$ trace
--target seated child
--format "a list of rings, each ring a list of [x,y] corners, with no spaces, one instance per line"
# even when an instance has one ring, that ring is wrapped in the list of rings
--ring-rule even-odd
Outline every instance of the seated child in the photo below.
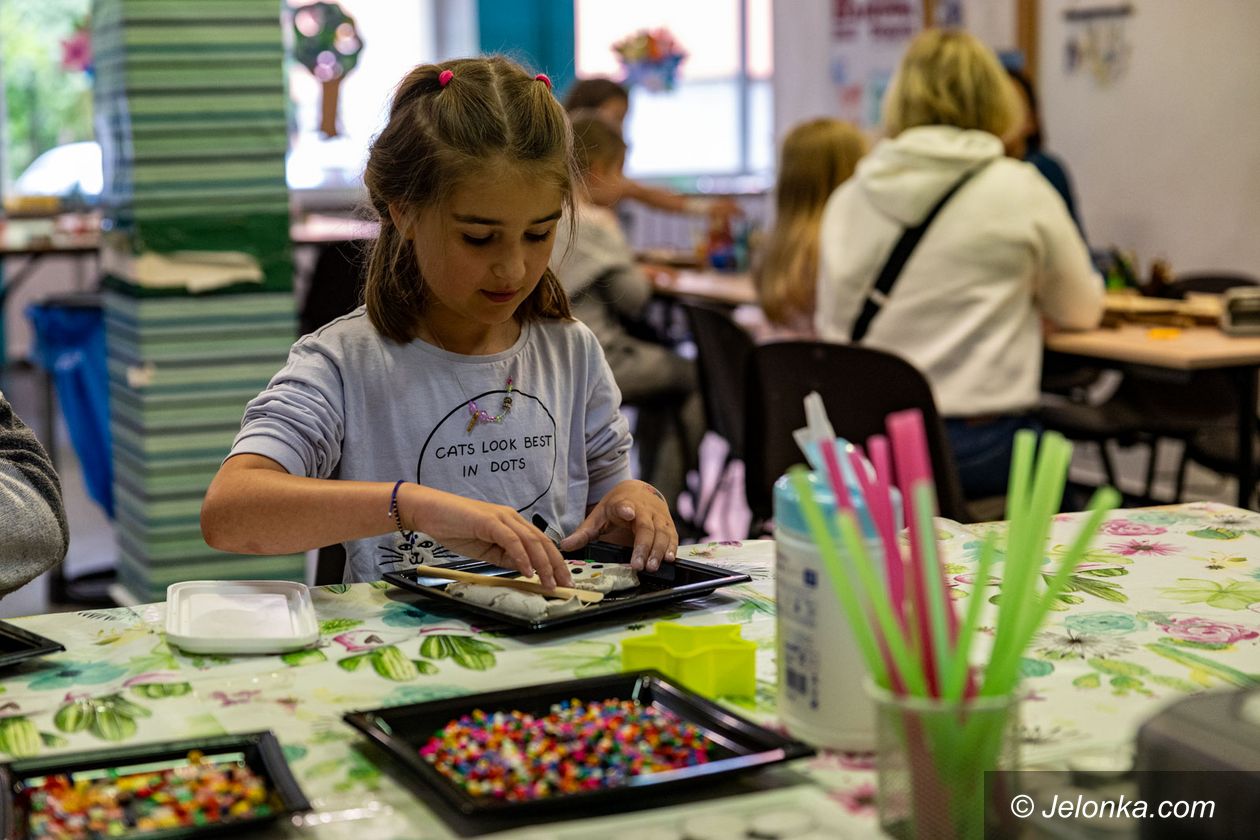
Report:
[[[716,219],[726,219],[742,214],[738,205],[732,198],[686,195],[619,176],[617,191],[609,197],[609,207],[624,198],[667,212],[709,216]],[[592,77],[576,81],[569,90],[564,101],[565,108],[574,119],[588,111],[600,116],[620,133],[624,132],[624,124],[629,112],[629,91],[622,85],[605,77]]]
[[[620,396],[594,335],[571,316],[567,297],[547,265],[564,210],[572,205],[569,123],[545,76],[529,74],[507,58],[489,57],[417,66],[400,82],[385,126],[371,146],[364,179],[381,227],[369,258],[364,305],[296,342],[286,366],[247,407],[241,431],[203,501],[201,530],[208,544],[226,551],[285,554],[343,542],[347,551],[347,581],[375,580],[385,571],[459,554],[538,576],[547,587],[572,583],[555,540],[530,522],[542,518],[570,550],[598,537],[634,544],[632,567],[653,569],[674,558],[678,536],[664,500],[650,485],[629,478],[629,429],[619,412]]]
[[[641,452],[651,451],[656,469],[647,478],[672,502],[683,487],[685,464],[696,450],[703,428],[694,364],[662,345],[630,335],[623,323],[640,318],[653,290],[649,276],[635,264],[633,253],[610,206],[617,200],[626,146],[617,128],[590,111],[578,113],[573,120],[575,158],[582,182],[577,190],[575,235],[570,239],[569,228],[561,225],[550,264],[572,301],[573,313],[590,328],[599,341],[624,401],[640,407],[637,430]],[[682,447],[682,451],[659,452],[661,446]],[[682,418],[670,430],[668,420]]]
[[[784,140],[775,195],[775,221],[766,239],[764,255],[754,269],[753,276],[765,322],[753,332],[761,340],[814,339],[813,321],[818,273],[819,233],[823,209],[832,192],[852,175],[859,160],[866,151],[866,142],[859,130],[849,123],[829,118],[821,118],[801,123],[792,128]]]

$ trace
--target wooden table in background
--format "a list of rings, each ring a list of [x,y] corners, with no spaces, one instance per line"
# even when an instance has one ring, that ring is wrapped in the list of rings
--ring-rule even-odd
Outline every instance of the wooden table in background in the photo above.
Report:
[[[310,214],[300,220],[293,222],[290,228],[290,238],[294,245],[315,245],[373,239],[378,235],[378,224],[351,217],[316,214]]]
[[[1195,327],[1176,330],[1125,325],[1117,329],[1103,329],[1081,332],[1061,332],[1047,336],[1045,346],[1048,351],[1088,359],[1190,373],[1195,371],[1224,370],[1235,382],[1238,405],[1237,424],[1239,481],[1237,506],[1248,509],[1256,482],[1256,466],[1252,442],[1256,424],[1257,398],[1257,373],[1260,368],[1260,337],[1232,337],[1213,327]]]
[[[740,305],[757,303],[756,292],[749,274],[725,274],[716,272],[680,271],[676,277],[659,280],[654,284],[656,295],[673,298],[696,300],[716,305],[735,307]]]

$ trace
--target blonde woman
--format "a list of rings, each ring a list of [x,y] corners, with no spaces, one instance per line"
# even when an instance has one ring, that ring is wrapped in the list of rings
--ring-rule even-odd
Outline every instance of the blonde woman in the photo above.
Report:
[[[775,224],[767,239],[764,255],[753,274],[761,307],[776,337],[812,338],[818,268],[819,231],[823,208],[832,192],[852,175],[859,160],[866,150],[866,142],[859,130],[851,124],[831,118],[820,118],[798,124],[788,133],[782,148],[775,199],[776,207]]]
[[[815,324],[823,340],[856,341],[903,356],[926,374],[946,424],[966,495],[974,499],[1004,493],[1014,432],[1035,423],[1030,414],[1038,402],[1043,319],[1058,328],[1081,329],[1096,326],[1102,312],[1103,285],[1091,267],[1085,245],[1061,197],[1033,166],[1004,156],[1003,139],[1016,130],[1023,116],[1012,86],[994,54],[974,37],[959,31],[927,30],[911,43],[887,92],[883,121],[886,135],[828,201],[821,224],[820,273]],[[922,237],[906,250],[914,231]]]

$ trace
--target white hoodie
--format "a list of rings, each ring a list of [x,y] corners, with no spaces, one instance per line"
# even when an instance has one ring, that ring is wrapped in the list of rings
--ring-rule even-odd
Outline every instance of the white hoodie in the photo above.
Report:
[[[923,371],[932,386],[939,410],[946,418],[1021,413],[1038,403],[1042,348],[1041,315],[1060,328],[1085,329],[1097,325],[1102,313],[1103,283],[1090,264],[1087,249],[1060,196],[1032,165],[1004,157],[1002,142],[991,134],[942,126],[913,128],[878,144],[828,200],[820,229],[820,274],[815,321],[821,339],[846,343],[867,295],[904,228],[916,225],[966,171],[989,161],[942,209],[914,250],[879,314],[872,322],[863,344],[898,354]]]

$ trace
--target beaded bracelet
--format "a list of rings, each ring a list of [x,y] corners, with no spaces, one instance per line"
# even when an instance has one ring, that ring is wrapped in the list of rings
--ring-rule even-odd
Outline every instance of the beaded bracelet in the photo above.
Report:
[[[402,534],[402,539],[407,540],[407,530],[402,527],[402,516],[398,514],[398,488],[408,483],[406,479],[398,479],[394,484],[394,488],[389,494],[389,510],[386,511],[386,518],[394,520],[394,525],[398,525],[398,533]]]

